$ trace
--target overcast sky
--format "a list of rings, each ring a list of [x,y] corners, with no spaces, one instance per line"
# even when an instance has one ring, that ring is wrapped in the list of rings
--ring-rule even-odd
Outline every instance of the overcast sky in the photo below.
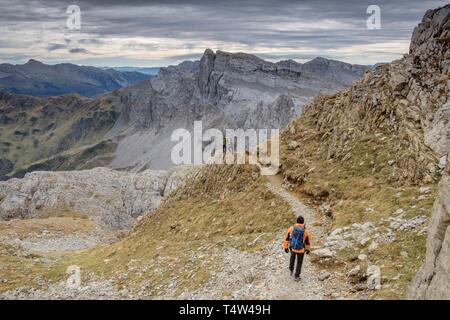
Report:
[[[80,64],[100,66],[162,66],[200,58],[205,49],[252,53],[272,61],[291,59],[303,62],[318,56],[362,64],[372,64],[397,59],[407,52],[412,31],[427,10],[445,5],[447,1],[424,0],[358,1],[287,0],[267,1],[262,0],[240,1],[235,0],[207,1],[194,0],[180,1],[107,0],[103,1],[86,0],[76,1],[44,0],[31,1],[19,0],[0,0],[0,62],[23,63],[32,58],[48,63],[71,62]],[[70,30],[66,24],[68,16],[66,12],[68,5],[78,5],[81,11],[81,30]],[[366,11],[369,5],[378,5],[381,10],[381,28],[377,30],[368,30],[366,22],[369,15]]]

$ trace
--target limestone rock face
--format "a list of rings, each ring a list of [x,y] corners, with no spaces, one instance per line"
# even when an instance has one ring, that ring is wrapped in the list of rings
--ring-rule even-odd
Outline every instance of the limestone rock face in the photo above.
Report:
[[[434,54],[440,54],[440,44],[447,42],[450,35],[450,22],[449,18],[450,14],[450,8],[448,5],[441,8],[428,10],[425,14],[420,24],[414,29],[410,46],[410,52],[420,56],[423,59]]]
[[[52,172],[37,172],[28,173],[23,179],[12,179],[0,183],[0,219],[25,218],[37,217],[50,214],[76,213],[88,215],[104,227],[115,229],[126,229],[130,227],[136,217],[149,212],[157,207],[164,196],[170,194],[194,168],[190,167],[177,167],[170,171],[156,171],[148,170],[138,173],[122,172],[104,168],[97,168],[89,170]]]
[[[409,292],[409,298],[416,299],[446,299],[450,300],[450,204],[450,176],[443,177],[439,185],[439,191],[438,198],[434,205],[432,217],[428,232],[426,260],[424,265],[410,285]]]
[[[147,169],[165,170],[173,166],[170,155],[175,142],[171,141],[171,135],[174,130],[180,128],[192,131],[194,121],[202,121],[204,131],[210,128],[225,129],[262,129],[281,128],[302,111],[303,105],[320,92],[333,92],[344,87],[362,76],[367,67],[351,65],[346,63],[320,58],[304,64],[296,63],[272,63],[249,54],[206,50],[200,61],[186,61],[176,66],[161,68],[157,76],[91,99],[75,96],[40,98],[0,93],[0,123],[6,127],[0,134],[1,161],[0,166],[0,179],[23,176],[25,172],[49,170],[78,170],[104,166],[114,169],[141,171]],[[27,148],[27,152],[19,157],[14,148]]]
[[[303,105],[320,92],[334,92],[362,76],[367,67],[355,66],[337,61],[322,59],[304,64],[290,64],[269,62],[250,54],[218,51],[215,53],[208,48],[198,63],[161,69],[158,76],[134,86],[118,91],[106,97],[119,105],[121,116],[108,136],[117,139],[118,145],[114,158],[110,165],[111,168],[139,168],[166,169],[171,166],[170,153],[176,142],[170,141],[170,136],[174,129],[181,128],[192,131],[193,121],[202,121],[204,130],[215,128],[223,131],[227,129],[278,129],[283,127],[302,111]]]

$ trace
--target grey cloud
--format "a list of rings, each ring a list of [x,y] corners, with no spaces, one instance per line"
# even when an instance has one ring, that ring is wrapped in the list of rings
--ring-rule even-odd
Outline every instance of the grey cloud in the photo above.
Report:
[[[81,44],[99,44],[97,45],[105,44],[105,41],[103,40],[97,39],[93,38],[95,39],[82,39],[78,40],[78,43]]]
[[[180,46],[192,52],[186,57],[196,57],[200,51],[198,44],[203,41],[223,42],[223,50],[227,50],[227,44],[238,44],[248,48],[249,53],[261,47],[276,48],[281,52],[274,57],[284,57],[283,50],[290,49],[287,58],[302,59],[307,55],[292,53],[292,49],[313,48],[317,50],[344,48],[355,45],[376,44],[388,41],[409,41],[413,29],[427,9],[444,5],[447,1],[435,0],[402,0],[394,1],[380,0],[376,1],[360,0],[333,1],[329,0],[258,0],[240,1],[236,0],[222,1],[210,0],[160,1],[128,0],[125,5],[120,0],[74,0],[69,3],[80,5],[82,16],[82,25],[81,34],[86,35],[85,39],[77,41],[80,46],[101,45],[108,43],[109,38],[116,37],[127,39],[131,37],[156,37],[179,40],[183,42]],[[18,32],[26,33],[30,22],[54,22],[64,29],[67,3],[55,0],[37,0],[31,5],[24,1],[0,0],[0,6],[5,9],[0,12],[0,20],[5,26],[12,25]],[[367,7],[374,3],[381,7],[382,30],[370,30],[366,29]],[[159,50],[159,44],[137,43],[131,42],[123,45],[122,49]],[[48,47],[50,51],[61,49],[49,42]],[[391,54],[390,50],[380,50],[377,54]],[[335,27],[326,28],[321,21]],[[167,59],[175,60],[183,57],[175,56]],[[81,53],[94,54],[86,49]],[[50,30],[56,33],[64,32],[60,30]],[[273,27],[281,24],[282,28]],[[67,45],[72,40],[66,39]],[[8,35],[0,36],[0,40]]]

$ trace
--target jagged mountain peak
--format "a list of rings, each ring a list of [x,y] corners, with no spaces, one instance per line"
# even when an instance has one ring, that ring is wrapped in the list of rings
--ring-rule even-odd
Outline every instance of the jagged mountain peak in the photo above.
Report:
[[[422,55],[426,53],[431,54],[439,53],[441,49],[442,45],[450,42],[450,4],[437,9],[427,11],[419,25],[415,27],[411,38],[410,49],[410,54],[418,55]]]

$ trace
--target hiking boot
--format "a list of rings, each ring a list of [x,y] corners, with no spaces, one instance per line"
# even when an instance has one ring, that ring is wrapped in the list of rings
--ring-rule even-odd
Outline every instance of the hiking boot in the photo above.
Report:
[[[300,275],[299,277],[295,277],[294,280],[294,281],[299,282],[300,280]]]

